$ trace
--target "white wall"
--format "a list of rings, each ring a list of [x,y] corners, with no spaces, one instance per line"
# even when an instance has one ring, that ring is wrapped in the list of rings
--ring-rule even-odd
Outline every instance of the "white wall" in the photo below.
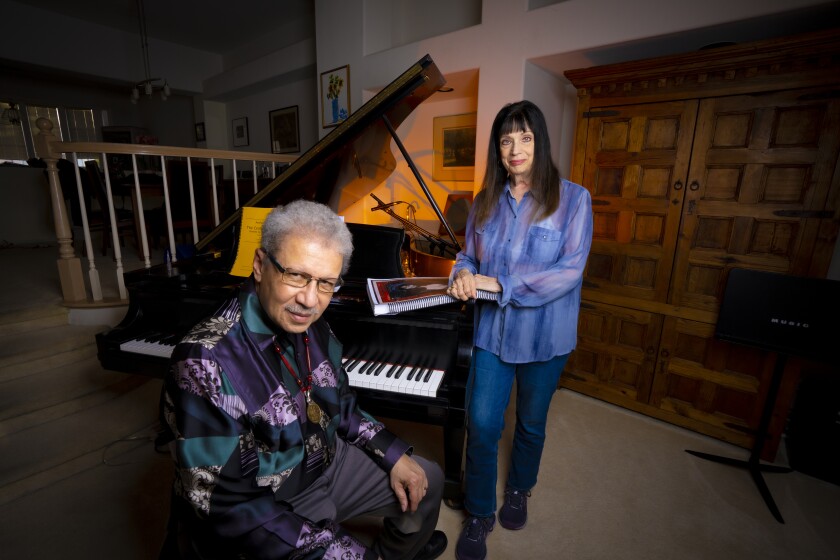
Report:
[[[386,84],[426,53],[430,54],[444,74],[474,69],[479,69],[477,146],[486,146],[493,117],[501,106],[531,94],[543,97],[547,81],[540,87],[532,87],[530,80],[536,73],[525,74],[528,60],[565,53],[576,53],[668,34],[726,23],[826,3],[818,0],[765,0],[761,2],[734,2],[730,0],[635,0],[570,0],[528,12],[528,0],[484,0],[479,25],[365,56],[365,34],[375,32],[364,27],[366,0],[316,0],[317,64],[319,72],[350,64],[351,110],[360,107],[363,90]],[[574,125],[573,120],[559,118],[569,112],[563,101],[569,96],[552,95],[558,107],[541,107],[552,114],[554,123],[563,126],[557,138],[570,138],[569,131]],[[558,146],[558,161],[567,161],[572,145]],[[477,155],[476,170],[483,169],[486,154]],[[568,164],[560,166],[567,172]]]
[[[225,104],[227,115],[227,133],[230,137],[231,120],[244,116],[248,118],[250,141],[248,147],[230,148],[235,150],[271,152],[269,121],[269,111],[294,105],[298,106],[299,125],[301,134],[301,146],[305,149],[315,144],[318,140],[317,133],[318,120],[317,105],[317,83],[313,75],[291,83],[279,85],[271,89],[232,100]]]

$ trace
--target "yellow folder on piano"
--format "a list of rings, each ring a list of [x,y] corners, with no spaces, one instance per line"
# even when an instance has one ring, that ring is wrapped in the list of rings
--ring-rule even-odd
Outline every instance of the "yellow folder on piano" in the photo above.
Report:
[[[272,208],[250,207],[242,207],[241,226],[237,246],[236,256],[230,272],[231,275],[245,277],[250,276],[253,271],[254,252],[260,247],[262,225]]]

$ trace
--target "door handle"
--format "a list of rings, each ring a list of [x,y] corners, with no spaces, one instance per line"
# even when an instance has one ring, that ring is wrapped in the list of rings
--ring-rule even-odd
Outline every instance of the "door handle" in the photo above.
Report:
[[[691,182],[689,186],[689,190],[693,191],[697,191],[700,187],[699,186],[699,182],[695,180]]]

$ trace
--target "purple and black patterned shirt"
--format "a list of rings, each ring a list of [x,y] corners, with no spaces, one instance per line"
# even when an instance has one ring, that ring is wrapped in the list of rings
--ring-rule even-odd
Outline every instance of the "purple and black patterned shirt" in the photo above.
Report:
[[[238,296],[225,303],[214,315],[195,327],[175,349],[164,393],[164,416],[175,437],[172,447],[176,467],[175,494],[192,511],[187,524],[194,540],[224,557],[230,550],[261,558],[286,558],[293,554],[314,558],[375,558],[375,554],[330,521],[313,521],[296,515],[283,500],[300,493],[324,470],[339,437],[363,450],[387,472],[410,447],[361,410],[340,363],[342,348],[324,320],[316,321],[308,330],[312,369],[311,396],[325,414],[319,425],[307,420],[304,396],[276,353],[275,338],[288,362],[298,368],[307,361],[298,359],[302,345],[284,332],[276,332],[261,308],[252,279],[244,282]]]

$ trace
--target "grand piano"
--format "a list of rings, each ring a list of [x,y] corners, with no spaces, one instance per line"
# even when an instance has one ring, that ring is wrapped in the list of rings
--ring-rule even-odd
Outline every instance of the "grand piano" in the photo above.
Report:
[[[445,496],[450,504],[461,497],[462,457],[465,434],[465,388],[472,347],[472,312],[466,305],[454,304],[392,316],[374,317],[364,288],[367,277],[403,277],[401,250],[405,246],[406,230],[398,227],[348,224],[354,239],[354,255],[343,287],[335,296],[324,316],[345,347],[344,365],[362,408],[374,415],[443,427]],[[417,62],[288,167],[281,175],[243,206],[272,207],[301,197],[327,204],[338,212],[366,196],[397,167],[390,147],[392,138],[403,154],[451,238],[431,241],[452,251],[458,248],[457,241],[394,130],[419,105],[446,82],[428,55]],[[241,219],[240,209],[196,244],[196,257],[124,274],[130,302],[127,314],[119,325],[96,336],[99,360],[106,369],[164,377],[173,347],[191,327],[234,293],[243,278],[230,275]],[[389,205],[377,199],[378,208],[387,212]]]

